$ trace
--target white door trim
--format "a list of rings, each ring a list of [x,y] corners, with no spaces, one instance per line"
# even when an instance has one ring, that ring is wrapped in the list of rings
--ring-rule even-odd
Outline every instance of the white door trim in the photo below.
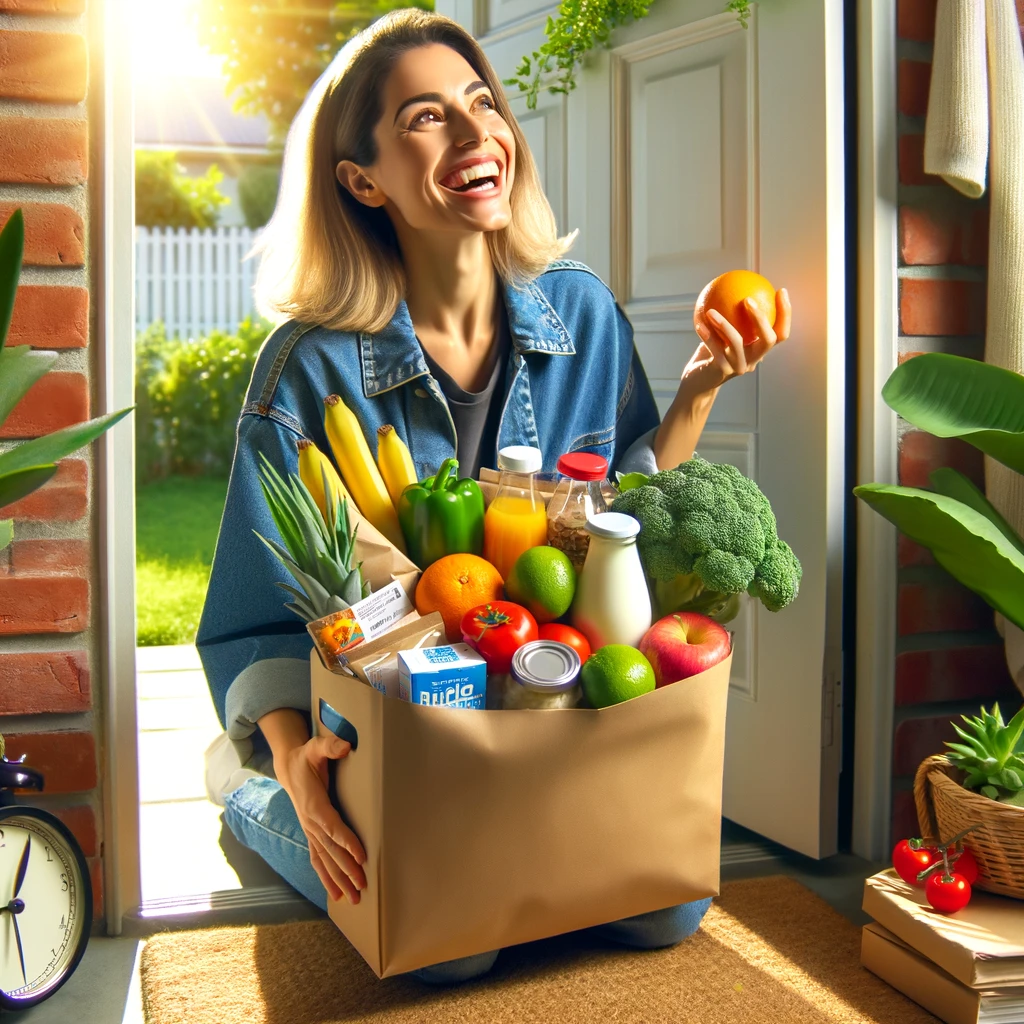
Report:
[[[898,361],[897,204],[898,191],[896,68],[896,0],[871,0],[858,6],[858,137],[859,395],[858,482],[897,483],[897,418],[881,399],[881,388]],[[857,516],[857,602],[855,752],[852,852],[872,860],[883,860],[888,852],[891,806],[893,713],[896,634],[897,533],[891,523],[858,501]]]
[[[104,756],[102,760],[105,911],[108,935],[120,935],[124,916],[140,904],[138,763],[135,672],[136,616],[135,611],[134,414],[106,433],[97,444],[100,653]],[[101,191],[94,195],[94,245],[99,247],[94,295],[97,307],[97,389],[101,414],[134,405],[134,210],[133,99],[131,49],[132,0],[107,0],[92,6],[91,24],[93,81],[102,80],[102,100],[91,109],[93,133],[102,139],[100,157]]]

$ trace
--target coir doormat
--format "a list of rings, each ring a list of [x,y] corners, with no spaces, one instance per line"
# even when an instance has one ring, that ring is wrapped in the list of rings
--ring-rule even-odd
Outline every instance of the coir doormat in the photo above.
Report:
[[[150,939],[143,949],[140,968],[147,1024],[509,1024],[578,1024],[608,1021],[650,1024],[931,1024],[938,1020],[864,969],[859,962],[860,930],[799,883],[781,876],[725,883],[697,933],[675,947],[647,952],[618,947],[583,932],[504,949],[490,974],[458,986],[431,987],[404,976],[378,980],[330,920],[169,933]]]

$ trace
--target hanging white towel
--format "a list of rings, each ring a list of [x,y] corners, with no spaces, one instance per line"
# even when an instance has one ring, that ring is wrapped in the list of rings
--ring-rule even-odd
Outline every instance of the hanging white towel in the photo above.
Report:
[[[985,361],[1024,374],[1024,50],[1013,0],[938,0],[932,75],[925,135],[925,171],[942,176],[950,185],[973,199],[985,191],[987,162],[990,194],[990,224]],[[985,463],[986,492],[991,502],[1020,535],[1024,535],[1024,477],[986,456]],[[997,624],[1005,637],[1009,667],[1019,688],[1024,694],[1024,633],[997,615]]]

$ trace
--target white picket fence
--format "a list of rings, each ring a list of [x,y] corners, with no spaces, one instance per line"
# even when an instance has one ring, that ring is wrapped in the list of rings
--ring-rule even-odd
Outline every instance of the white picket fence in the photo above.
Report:
[[[156,321],[164,321],[168,336],[196,337],[216,328],[231,332],[237,329],[239,322],[255,312],[252,290],[258,258],[244,259],[258,233],[246,227],[220,227],[207,230],[136,227],[136,329],[140,331]]]

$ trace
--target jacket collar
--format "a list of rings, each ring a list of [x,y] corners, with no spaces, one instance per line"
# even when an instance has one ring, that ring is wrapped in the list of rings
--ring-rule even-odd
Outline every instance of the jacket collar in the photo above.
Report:
[[[364,393],[369,399],[429,373],[405,302],[402,298],[390,323],[378,334],[358,333]],[[514,352],[519,354],[535,351],[558,355],[574,355],[576,350],[566,327],[537,284],[533,281],[519,288],[503,281],[502,285]]]

